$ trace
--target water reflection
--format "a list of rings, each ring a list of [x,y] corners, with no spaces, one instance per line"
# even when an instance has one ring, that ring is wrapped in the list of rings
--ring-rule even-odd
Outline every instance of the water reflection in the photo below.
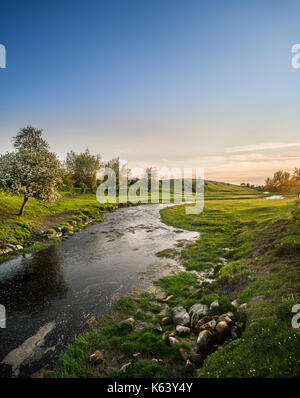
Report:
[[[63,297],[67,291],[67,287],[60,264],[56,246],[53,246],[29,256],[25,256],[14,260],[15,264],[12,265],[9,270],[1,270],[0,289],[0,303],[6,307],[8,317],[19,312],[26,313],[31,313],[43,311],[50,305],[52,301]]]

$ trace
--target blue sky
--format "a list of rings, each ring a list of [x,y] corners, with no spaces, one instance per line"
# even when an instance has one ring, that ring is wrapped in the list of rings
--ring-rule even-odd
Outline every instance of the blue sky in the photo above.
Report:
[[[198,1],[192,0],[125,0],[95,1],[88,0],[32,1],[5,1],[1,1],[0,27],[0,43],[5,45],[7,53],[7,69],[0,69],[0,153],[11,149],[11,138],[20,128],[29,124],[44,129],[44,133],[52,148],[62,158],[69,149],[80,151],[88,147],[106,159],[119,155],[133,166],[204,167],[207,178],[236,182],[246,181],[259,182],[278,168],[290,169],[300,165],[300,112],[300,69],[291,68],[291,49],[294,43],[300,43],[300,5],[299,1],[255,0]]]

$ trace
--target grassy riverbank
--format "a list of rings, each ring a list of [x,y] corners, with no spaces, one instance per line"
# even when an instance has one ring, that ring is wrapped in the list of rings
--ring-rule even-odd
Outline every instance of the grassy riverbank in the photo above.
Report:
[[[167,224],[187,229],[199,231],[203,234],[198,242],[187,247],[181,252],[181,259],[187,270],[202,270],[214,268],[216,277],[215,282],[202,288],[202,294],[213,293],[226,296],[231,300],[238,298],[239,303],[248,303],[246,328],[241,338],[226,344],[223,348],[208,356],[200,370],[200,375],[207,377],[299,377],[300,349],[300,336],[299,329],[294,329],[291,324],[293,315],[291,311],[294,304],[300,303],[300,225],[290,217],[295,205],[295,198],[280,200],[270,200],[254,198],[247,200],[236,199],[228,201],[219,200],[205,201],[205,211],[200,215],[186,215],[182,206],[161,210],[162,218]],[[175,277],[170,276],[169,286],[175,285]],[[220,258],[226,260],[226,264],[220,262]],[[168,293],[175,292],[169,288]]]
[[[68,223],[77,220],[78,224],[77,228],[80,228],[84,222],[90,218],[100,221],[103,211],[99,211],[99,205],[94,194],[84,194],[76,195],[73,193],[63,193],[61,198],[57,202],[44,204],[32,198],[28,203],[24,215],[20,217],[18,211],[23,200],[21,196],[9,195],[0,191],[0,248],[9,245],[21,245],[25,247],[23,251],[28,252],[39,250],[51,244],[55,244],[60,240],[56,238],[48,239],[42,239],[41,234],[57,225],[61,225],[61,227],[68,226]],[[10,254],[5,256],[0,256],[0,260],[4,261],[10,257]]]
[[[173,226],[202,232],[199,240],[184,247],[169,250],[160,255],[180,257],[187,271],[161,278],[156,284],[165,291],[165,300],[150,292],[135,292],[116,301],[111,313],[98,322],[92,321],[90,331],[78,337],[60,358],[52,377],[183,377],[189,376],[212,377],[299,377],[299,355],[300,332],[291,325],[293,304],[300,303],[300,273],[299,269],[300,251],[299,224],[292,219],[291,212],[295,206],[295,198],[280,200],[266,200],[253,195],[249,197],[228,194],[220,193],[221,198],[206,200],[204,213],[197,215],[185,215],[185,205],[162,209],[161,215],[164,222]],[[241,317],[246,326],[240,338],[228,341],[204,360],[193,354],[196,336],[192,334],[172,345],[166,345],[161,333],[174,330],[174,325],[162,325],[162,331],[157,331],[157,324],[162,324],[162,318],[170,315],[174,306],[183,305],[187,310],[195,303],[209,304],[217,298],[220,306],[214,314],[234,310],[230,302],[236,298],[240,304],[247,303],[247,310]],[[215,280],[212,284],[203,282],[200,286],[195,271],[207,271],[213,269]],[[120,321],[130,317],[135,319],[134,327],[120,327]],[[102,354],[97,366],[90,361],[90,356],[96,349]],[[187,352],[193,366],[187,368],[182,351]]]

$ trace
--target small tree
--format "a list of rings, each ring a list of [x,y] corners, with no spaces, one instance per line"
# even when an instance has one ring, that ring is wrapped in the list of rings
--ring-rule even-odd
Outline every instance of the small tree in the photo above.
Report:
[[[36,129],[32,126],[28,126],[19,130],[17,135],[13,139],[13,144],[16,150],[20,150],[20,149],[38,152],[45,151],[49,151],[49,145],[46,140],[42,139],[42,129]]]
[[[72,151],[67,153],[66,162],[66,167],[68,171],[71,175],[77,187],[81,188],[83,193],[87,187],[93,192],[95,190],[97,183],[97,173],[101,167],[101,156],[98,154],[93,156],[87,148],[86,151],[82,153],[78,154]]]
[[[265,189],[268,191],[272,192],[285,193],[289,193],[293,185],[293,181],[292,181],[290,173],[280,170],[276,172],[275,171],[273,178],[267,178],[265,182]]]
[[[20,130],[19,134],[14,138],[14,145],[17,151],[0,156],[0,187],[10,192],[23,195],[23,202],[19,214],[21,216],[30,197],[33,197],[39,200],[46,201],[52,201],[58,198],[58,187],[62,181],[62,172],[61,165],[55,154],[50,152],[47,142],[41,138],[42,131],[30,127]]]

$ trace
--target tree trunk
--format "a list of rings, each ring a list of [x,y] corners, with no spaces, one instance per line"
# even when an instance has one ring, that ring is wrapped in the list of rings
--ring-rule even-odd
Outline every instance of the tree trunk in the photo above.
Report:
[[[22,204],[19,214],[19,216],[22,216],[26,205],[28,201],[29,198],[25,196],[24,197],[23,204]]]

